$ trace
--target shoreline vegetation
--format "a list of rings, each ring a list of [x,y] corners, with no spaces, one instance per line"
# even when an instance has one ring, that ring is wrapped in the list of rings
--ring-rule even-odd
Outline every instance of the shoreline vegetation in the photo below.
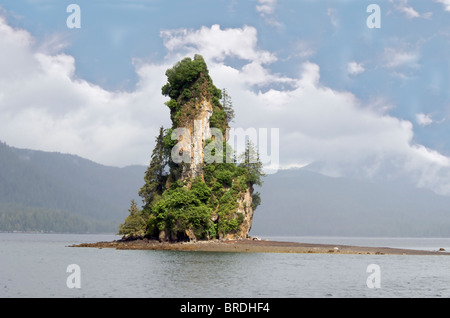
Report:
[[[248,238],[250,239],[222,240],[215,240],[188,242],[160,242],[159,240],[147,239],[124,239],[107,242],[88,243],[84,243],[68,246],[70,247],[107,248],[113,248],[119,250],[141,250],[203,252],[225,252],[248,253],[306,253],[329,254],[347,254],[370,255],[450,255],[446,250],[432,251],[407,249],[403,248],[371,247],[341,245],[319,244],[278,241],[263,240]]]

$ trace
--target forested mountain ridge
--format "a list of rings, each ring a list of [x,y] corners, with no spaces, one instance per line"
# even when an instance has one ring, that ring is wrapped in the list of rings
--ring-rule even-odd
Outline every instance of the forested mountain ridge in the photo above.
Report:
[[[120,222],[126,214],[130,199],[134,197],[137,189],[142,185],[142,174],[145,170],[145,166],[133,166],[122,168],[104,166],[78,156],[9,147],[4,143],[0,143],[0,231],[35,231],[76,232],[115,232]],[[52,220],[47,222],[42,219]]]

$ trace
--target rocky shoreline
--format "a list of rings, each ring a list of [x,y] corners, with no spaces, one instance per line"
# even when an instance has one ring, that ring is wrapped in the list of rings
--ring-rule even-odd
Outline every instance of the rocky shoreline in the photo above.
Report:
[[[86,243],[69,246],[72,247],[110,248],[121,250],[148,250],[171,251],[189,251],[212,252],[236,252],[259,253],[310,253],[333,254],[356,254],[379,255],[450,255],[450,253],[442,250],[436,251],[415,250],[383,247],[365,247],[341,245],[314,244],[306,243],[275,241],[248,239],[236,240],[220,240],[189,242],[177,242],[173,243],[167,242],[159,242],[158,240],[140,239],[134,240],[119,240],[108,242]]]

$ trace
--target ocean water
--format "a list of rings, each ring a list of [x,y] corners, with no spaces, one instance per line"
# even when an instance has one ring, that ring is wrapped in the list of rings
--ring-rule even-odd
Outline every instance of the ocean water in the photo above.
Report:
[[[69,245],[87,242],[109,241],[119,238],[112,235],[25,234],[20,233],[0,233],[0,298],[43,297],[47,298],[60,297],[95,297],[196,298],[260,298],[367,297],[403,298],[418,297],[450,297],[450,255],[430,256],[348,255],[328,254],[219,253],[156,251],[131,251],[123,250],[69,247]],[[450,252],[450,239],[341,238],[289,237],[271,237],[271,239],[317,243],[345,244],[365,246],[384,246],[436,250],[442,247]],[[376,273],[368,270],[372,264],[377,265],[376,277],[372,276]],[[72,263],[78,266],[76,271],[67,270]],[[369,280],[380,284],[368,284]],[[74,282],[80,283],[71,289]]]

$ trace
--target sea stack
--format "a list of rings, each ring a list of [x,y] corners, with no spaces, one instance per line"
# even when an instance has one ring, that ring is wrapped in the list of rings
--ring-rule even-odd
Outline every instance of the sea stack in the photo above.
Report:
[[[168,130],[161,128],[152,155],[151,161],[144,178],[145,183],[139,193],[143,200],[142,210],[135,207],[118,231],[126,238],[140,237],[157,238],[161,241],[189,241],[219,239],[240,239],[247,238],[251,229],[254,211],[260,201],[259,193],[254,191],[254,184],[262,185],[262,167],[257,151],[251,142],[247,142],[245,152],[237,155],[227,142],[227,129],[234,112],[230,106],[229,95],[214,86],[205,62],[202,56],[196,54],[194,58],[185,58],[166,71],[167,84],[162,87],[162,94],[170,98],[165,104],[169,108],[172,125]]]

